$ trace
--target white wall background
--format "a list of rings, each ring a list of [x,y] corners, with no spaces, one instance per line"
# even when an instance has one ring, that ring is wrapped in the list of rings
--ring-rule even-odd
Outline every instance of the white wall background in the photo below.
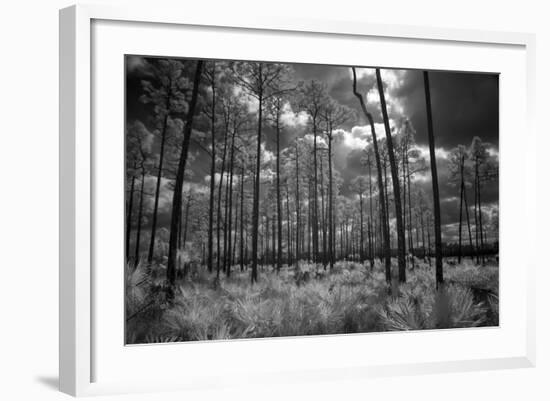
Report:
[[[65,0],[12,0],[2,2],[0,16],[0,178],[0,398],[7,400],[55,400],[69,398],[57,392],[58,280],[58,29],[58,9],[73,3]],[[546,119],[549,107],[550,42],[549,15],[542,1],[528,0],[509,2],[481,0],[462,0],[448,1],[426,0],[406,1],[339,0],[330,2],[289,0],[256,1],[250,0],[211,0],[195,2],[154,0],[149,2],[159,8],[166,3],[187,8],[190,13],[202,6],[206,10],[221,6],[227,14],[263,9],[263,13],[332,19],[364,19],[370,22],[495,30],[532,32],[537,34],[537,115],[538,143],[525,143],[518,132],[518,146],[538,146],[539,210],[538,233],[528,233],[543,251],[547,247],[549,216],[545,202],[548,194],[548,172],[546,150],[550,144]],[[532,369],[375,379],[358,382],[332,382],[283,388],[254,388],[246,392],[234,390],[205,392],[198,394],[173,393],[121,396],[115,399],[147,400],[198,399],[223,400],[328,400],[332,399],[437,400],[548,400],[550,395],[547,381],[550,377],[549,274],[548,263],[542,250],[537,273],[537,367]],[[126,0],[94,1],[98,3],[125,4],[138,2]]]

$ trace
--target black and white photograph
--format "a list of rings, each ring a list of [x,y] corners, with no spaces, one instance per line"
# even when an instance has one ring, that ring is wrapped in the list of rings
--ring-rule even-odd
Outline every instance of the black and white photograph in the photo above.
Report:
[[[465,328],[499,326],[499,75],[493,73],[386,68],[382,66],[323,65],[256,61],[200,59],[125,55],[125,265],[120,267],[125,279],[125,344],[138,344]]]

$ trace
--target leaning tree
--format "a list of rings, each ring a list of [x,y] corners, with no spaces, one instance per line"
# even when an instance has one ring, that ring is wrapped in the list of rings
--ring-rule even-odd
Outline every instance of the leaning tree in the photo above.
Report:
[[[169,296],[173,295],[173,288],[175,284],[176,274],[176,257],[178,241],[178,227],[181,216],[182,195],[183,183],[193,124],[198,95],[199,86],[201,81],[201,77],[203,64],[203,60],[198,60],[196,64],[193,82],[191,98],[189,102],[184,129],[180,155],[178,165],[175,181],[172,203],[172,211],[171,216],[167,268],[167,276],[170,287]]]
[[[400,282],[406,282],[405,250],[405,232],[403,222],[403,215],[402,211],[400,190],[399,177],[397,166],[397,162],[395,158],[395,154],[386,103],[383,84],[381,76],[380,69],[376,67],[376,73],[377,85],[380,99],[382,114],[386,136],[386,141],[388,152],[394,197],[396,225],[398,244],[398,274]]]
[[[370,125],[377,170],[379,192],[381,208],[380,207],[384,246],[386,282],[391,285],[391,261],[390,238],[389,227],[387,223],[387,211],[385,207],[386,202],[382,177],[382,167],[374,121],[371,113],[367,109],[363,96],[357,91],[357,80],[355,67],[352,67],[353,81],[353,93],[358,98],[362,110]]]

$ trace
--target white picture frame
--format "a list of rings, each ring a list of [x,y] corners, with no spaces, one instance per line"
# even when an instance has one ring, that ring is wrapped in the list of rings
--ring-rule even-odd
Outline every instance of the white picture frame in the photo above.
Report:
[[[435,46],[442,52],[451,47],[456,52],[476,50],[481,54],[489,49],[500,49],[515,63],[518,72],[510,71],[501,95],[501,126],[506,123],[502,131],[502,165],[500,182],[502,193],[501,235],[513,237],[523,229],[532,228],[536,220],[534,176],[526,173],[535,169],[534,147],[519,149],[520,167],[513,172],[505,167],[506,149],[512,147],[510,132],[521,128],[526,141],[534,143],[533,119],[534,101],[534,34],[494,32],[388,25],[376,25],[361,21],[302,20],[253,15],[227,16],[214,13],[187,16],[182,10],[169,10],[152,7],[115,8],[95,5],[79,5],[60,10],[60,367],[60,390],[74,396],[174,389],[198,389],[211,387],[243,385],[252,377],[259,383],[280,380],[281,384],[295,381],[369,377],[421,373],[528,367],[535,365],[534,251],[527,238],[519,238],[518,245],[527,255],[515,273],[503,267],[502,286],[517,285],[517,293],[503,298],[501,303],[503,322],[499,328],[440,332],[381,334],[280,339],[137,347],[124,347],[123,342],[114,343],[121,351],[120,358],[129,358],[125,362],[110,354],[103,338],[110,333],[105,330],[97,331],[96,326],[106,327],[109,318],[95,296],[99,286],[105,283],[106,275],[96,273],[98,254],[94,239],[105,215],[98,207],[97,192],[103,181],[98,180],[98,156],[105,148],[94,139],[94,128],[100,126],[101,110],[95,108],[93,79],[107,79],[94,58],[106,45],[105,37],[111,38],[113,52],[121,52],[123,48],[117,45],[129,40],[119,33],[132,28],[136,32],[155,25],[158,35],[168,35],[166,30],[192,27],[194,36],[216,32],[232,32],[244,38],[262,33],[269,40],[276,40],[277,35],[313,40],[337,38],[342,41],[383,40],[386,45],[404,43]],[[222,376],[214,369],[208,374],[201,374],[201,368],[150,380],[125,377],[121,366],[130,366],[142,357],[147,364],[172,358],[168,347],[179,347],[176,354],[186,347],[186,355],[224,355],[228,358],[259,353],[272,355],[273,367],[237,365],[236,370],[245,376],[241,379]],[[403,352],[417,344],[429,344],[435,342],[494,342],[494,347],[485,353],[481,349],[472,351],[463,358],[445,355],[421,360],[413,353],[405,358],[386,358],[382,355],[363,362],[361,353],[340,357],[336,351],[349,344],[359,348],[383,338],[383,343],[403,342]],[[506,99],[517,86],[518,101],[524,106],[515,121],[508,121]],[[286,349],[310,362],[277,365],[276,357]],[[120,285],[106,287],[104,298],[116,305],[122,295],[108,295],[122,290]],[[108,168],[118,168],[116,149],[114,145],[113,156],[104,155]],[[328,360],[317,361],[315,351],[319,346],[328,347]],[[120,372],[118,379],[112,374],[103,376],[101,369],[108,364]],[[517,250],[505,249],[501,259],[515,260]],[[511,177],[522,184],[511,191],[505,184]],[[387,56],[383,65],[392,66],[400,61]],[[408,64],[400,67],[430,68],[415,60],[416,65]],[[452,60],[442,62],[437,68],[452,68]],[[188,56],[207,57],[209,52],[198,54],[198,49]],[[277,57],[277,50],[257,57]],[[328,60],[309,57],[308,61],[322,63]],[[169,44],[158,51],[166,55],[169,50]],[[142,40],[142,51],[152,52]],[[214,57],[223,58],[223,50],[219,49]],[[500,60],[496,56],[491,62],[495,65]],[[357,65],[364,65],[356,56]],[[490,71],[501,72],[497,66]],[[462,352],[459,344],[455,352]]]

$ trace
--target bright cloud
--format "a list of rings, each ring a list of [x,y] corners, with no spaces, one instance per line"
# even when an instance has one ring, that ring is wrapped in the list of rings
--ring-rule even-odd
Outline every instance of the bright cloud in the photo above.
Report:
[[[440,148],[436,147],[435,150],[435,154],[437,159],[441,159],[448,160],[450,154],[451,153],[443,148]],[[416,148],[419,152],[421,156],[422,157],[428,160],[429,160],[430,156],[429,147],[427,146],[417,146]]]
[[[381,77],[384,87],[384,94],[389,116],[395,116],[402,115],[404,111],[402,100],[394,95],[396,90],[398,89],[404,84],[406,71],[404,70],[382,69],[380,71]],[[366,93],[367,108],[376,110],[376,113],[381,113],[380,108],[380,96],[377,85],[375,75],[375,69],[369,68],[360,68],[356,70],[358,79],[367,78],[370,85]]]
[[[298,113],[294,113],[288,101],[283,107],[283,112],[281,116],[281,121],[285,126],[290,127],[305,126],[308,121],[308,117],[306,111],[301,111]]]
[[[380,73],[382,81],[386,85],[388,89],[392,90],[404,84],[404,77],[406,73],[406,70],[386,69],[380,69]],[[376,70],[373,68],[357,68],[356,73],[359,80],[366,77],[374,79]]]
[[[343,146],[349,149],[364,149],[368,145],[369,141],[368,137],[365,134],[363,128],[365,127],[355,127],[350,131],[352,132],[341,129],[335,130],[334,134],[337,141],[338,145]]]

